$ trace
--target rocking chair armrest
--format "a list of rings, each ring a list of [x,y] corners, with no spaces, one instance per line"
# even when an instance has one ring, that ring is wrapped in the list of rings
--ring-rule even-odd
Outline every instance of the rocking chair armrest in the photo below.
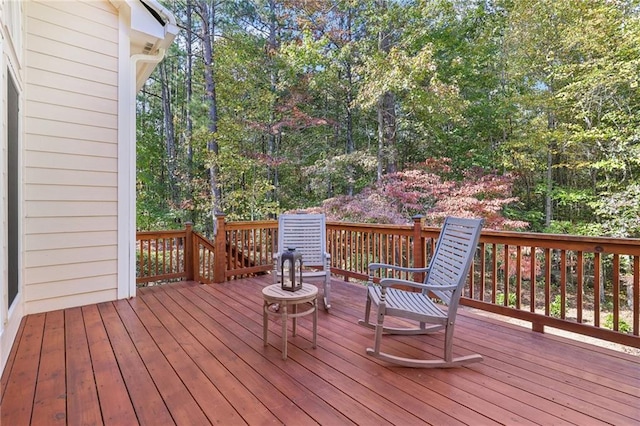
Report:
[[[415,273],[428,273],[430,269],[429,267],[418,268],[410,267],[404,267],[396,265],[380,263],[370,263],[368,266],[370,273],[376,270],[381,269],[390,269],[395,271]]]
[[[429,291],[452,291],[457,289],[459,287],[456,285],[426,285],[422,284],[421,287],[422,288]]]
[[[456,289],[458,287],[455,285],[426,285],[422,283],[407,280],[392,278],[384,278],[380,280],[379,285],[383,287],[390,287],[396,285],[410,286],[411,287],[421,289],[426,292],[427,291],[451,291]]]
[[[426,286],[424,284],[412,281],[402,279],[392,278],[382,278],[379,283],[380,286],[386,288],[391,287],[397,285],[407,286],[420,289],[426,290]]]

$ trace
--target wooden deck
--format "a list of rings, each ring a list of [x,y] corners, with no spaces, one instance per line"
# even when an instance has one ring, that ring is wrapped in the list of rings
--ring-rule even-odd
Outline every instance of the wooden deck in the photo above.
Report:
[[[364,353],[373,340],[372,331],[356,325],[364,306],[364,287],[333,281],[332,312],[319,314],[318,348],[311,349],[311,316],[298,319],[298,336],[289,339],[289,359],[282,361],[280,349],[281,325],[271,318],[268,347],[262,347],[261,287],[270,284],[266,278],[241,280],[213,285],[185,283],[142,289],[138,298],[28,316],[24,319],[1,382],[1,425],[107,424],[182,425],[229,424],[350,424],[447,425],[526,424],[631,425],[640,420],[640,358],[530,330],[463,312],[458,318],[454,348],[455,354],[481,353],[485,361],[461,368],[445,370],[420,370],[388,366]],[[442,336],[387,337],[388,349],[408,354],[441,354]]]

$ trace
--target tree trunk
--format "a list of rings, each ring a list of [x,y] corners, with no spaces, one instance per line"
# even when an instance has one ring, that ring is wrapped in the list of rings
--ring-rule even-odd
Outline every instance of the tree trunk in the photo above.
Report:
[[[551,147],[550,145],[547,154],[546,182],[545,201],[545,226],[548,227],[550,226],[552,218],[552,196],[551,196],[553,188],[552,173],[552,168],[553,164]]]
[[[269,34],[267,49],[267,54],[269,67],[270,91],[273,96],[274,102],[270,109],[270,117],[267,153],[270,158],[275,158],[278,154],[278,138],[272,127],[276,120],[275,110],[277,83],[277,72],[275,63],[273,59],[277,49],[277,31],[276,4],[275,0],[269,0],[268,4],[269,10],[268,22]],[[271,192],[271,201],[276,201],[278,197],[278,172],[276,162],[273,162],[274,165],[268,165],[268,175],[273,185],[273,189]]]
[[[553,158],[555,147],[555,142],[551,141],[549,144],[547,154],[546,185],[547,184],[545,199],[545,226],[549,227],[551,223],[553,216],[552,194],[553,188]],[[551,131],[555,130],[557,123],[555,116],[553,112],[549,112],[547,117],[548,121],[548,130]]]
[[[377,105],[378,129],[378,158],[377,177],[379,181],[384,173],[392,173],[397,171],[396,132],[395,95],[391,92],[387,91],[380,96]],[[391,47],[391,32],[388,28],[380,29],[378,36],[378,48],[382,53],[389,54]],[[381,15],[385,13],[387,8],[387,0],[377,0]]]
[[[179,195],[177,191],[176,176],[176,151],[175,134],[173,122],[172,105],[171,95],[169,89],[166,69],[167,65],[166,61],[159,63],[159,67],[161,90],[161,95],[163,111],[164,131],[166,158],[167,180],[169,191],[169,197],[174,205],[179,204]]]
[[[353,116],[352,112],[353,94],[354,87],[352,69],[351,58],[347,58],[346,66],[347,91],[346,96],[346,154],[352,154],[355,150],[355,145],[353,135]],[[356,173],[353,165],[349,164],[347,171],[348,176],[347,193],[349,196],[353,196],[354,192],[355,173]],[[350,7],[347,16],[346,29],[348,33],[348,42],[349,44],[353,43],[352,24],[352,10]]]
[[[187,180],[188,196],[193,204],[195,197],[193,179],[193,147],[192,143],[193,129],[193,122],[191,112],[191,105],[193,90],[192,76],[193,70],[193,58],[192,45],[193,41],[192,20],[192,2],[187,0],[186,9],[186,90],[186,125],[185,138],[187,146],[186,172]],[[190,215],[190,222],[195,222],[195,209],[192,209]]]
[[[202,21],[202,31],[203,59],[205,82],[205,94],[209,112],[209,120],[208,129],[210,133],[209,139],[207,143],[207,150],[210,154],[211,164],[209,168],[209,179],[210,191],[212,199],[212,209],[211,209],[213,225],[215,231],[215,213],[221,208],[221,190],[219,180],[219,167],[217,164],[218,159],[219,147],[216,137],[218,116],[215,79],[214,78],[214,45],[213,47],[215,24],[215,6],[213,2],[209,3],[205,1],[199,2],[200,14]]]

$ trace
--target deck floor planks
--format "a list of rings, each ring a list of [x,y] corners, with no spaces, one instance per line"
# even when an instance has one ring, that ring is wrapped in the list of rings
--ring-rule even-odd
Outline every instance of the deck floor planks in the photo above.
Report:
[[[634,404],[626,405],[615,400],[617,391],[601,386],[603,381],[610,383],[611,379],[607,376],[604,380],[600,374],[608,374],[609,365],[603,372],[598,369],[599,374],[588,379],[581,378],[587,373],[547,359],[546,354],[558,350],[558,345],[549,348],[538,344],[540,339],[546,340],[545,336],[530,332],[523,328],[518,329],[519,336],[525,336],[526,340],[516,339],[499,339],[500,333],[491,333],[484,336],[483,322],[461,314],[458,321],[465,324],[465,331],[471,324],[475,324],[475,330],[479,332],[468,335],[457,332],[455,346],[468,347],[485,355],[485,363],[478,364],[479,368],[485,368],[494,356],[502,360],[493,364],[496,377],[502,377],[506,385],[547,399],[554,404],[566,405],[572,413],[576,411],[576,406],[580,406],[589,417],[585,418],[589,423],[597,421],[592,417],[599,418],[604,422],[617,419],[624,422],[630,421],[619,414],[616,409],[603,410],[597,406],[606,406],[610,403],[625,412],[623,415],[631,414],[631,418],[637,417],[640,413]],[[586,391],[576,388],[566,388],[565,395],[554,393],[554,385],[564,378],[579,382]],[[591,394],[594,382],[599,384],[598,388],[604,394],[613,393],[613,397],[596,399],[590,398],[583,402],[581,396]],[[569,351],[568,357],[571,361],[580,360],[582,366],[582,358],[577,352],[573,357]],[[586,370],[593,370],[588,361],[585,365]],[[506,366],[512,369],[502,374]],[[545,375],[549,375],[545,383],[539,383],[545,381]],[[477,347],[468,344],[473,341]],[[627,375],[624,381],[630,380]],[[544,356],[540,356],[541,349]],[[610,419],[607,414],[613,415]],[[502,353],[508,352],[509,356]],[[525,371],[530,367],[530,372]],[[571,351],[571,344],[568,348]]]
[[[14,365],[14,363],[18,350],[19,345],[18,343],[23,333],[26,321],[21,321],[16,334],[15,342],[12,346],[7,359],[6,366]],[[6,390],[9,380],[11,368],[7,366],[0,376],[0,403],[5,394]],[[1,419],[1,412],[0,417]]]
[[[640,360],[632,356],[551,335],[535,333],[528,329],[466,312],[459,314],[454,347],[456,354],[480,352],[485,361],[456,369],[426,370],[395,367],[365,354],[364,349],[373,343],[373,331],[356,324],[364,309],[364,287],[333,281],[333,310],[319,314],[318,349],[311,348],[311,315],[298,319],[299,335],[289,340],[289,360],[281,360],[281,326],[275,317],[270,317],[268,348],[262,345],[262,299],[259,289],[271,283],[270,276],[204,286],[189,282],[139,290],[139,298],[27,316],[22,322],[1,382],[2,404],[0,408],[2,424],[41,424],[40,420],[61,418],[71,425],[102,414],[97,423],[160,425],[189,424],[194,420],[172,409],[173,385],[180,382],[183,402],[198,409],[203,423],[296,424],[416,424],[563,423],[628,425],[640,418]],[[60,417],[61,400],[50,400],[63,388],[49,379],[57,373],[71,376],[89,393],[90,405],[85,411],[70,410]],[[431,336],[395,336],[384,338],[390,350],[423,356],[442,356],[442,333]],[[217,401],[236,413],[235,421],[210,412],[206,400],[214,407]],[[108,408],[117,400],[125,408],[123,417],[113,417],[118,410]],[[201,397],[209,389],[210,399]],[[87,376],[95,383],[83,383]]]
[[[587,380],[582,377],[569,373],[564,369],[555,369],[540,361],[535,364],[521,360],[517,365],[512,364],[513,357],[499,350],[486,348],[482,350],[491,356],[485,360],[486,368],[494,369],[503,380],[511,386],[520,387],[527,392],[533,392],[558,401],[564,401],[574,409],[578,406],[584,412],[605,422],[609,420],[611,415],[615,419],[620,415],[631,417],[638,414],[638,410],[631,405],[636,400],[627,393],[614,388],[607,388],[600,375],[596,381],[602,386],[593,387],[593,380]],[[594,392],[600,395],[595,401],[587,396]],[[540,387],[536,390],[521,385],[528,384]],[[504,341],[502,347],[510,344]],[[570,352],[566,354],[572,359]]]
[[[535,411],[536,407],[545,406],[544,411],[568,422],[583,424],[594,422],[597,417],[606,417],[607,413],[602,413],[602,409],[588,404],[584,405],[581,400],[570,395],[560,395],[553,387],[553,381],[548,382],[552,387],[550,388],[540,383],[540,376],[523,377],[520,371],[516,371],[514,375],[502,372],[502,366],[496,364],[491,368],[486,367],[493,360],[492,355],[500,353],[496,350],[480,348],[485,357],[485,362],[473,366],[473,370],[481,374],[468,376],[468,380],[473,381],[487,392],[493,391],[501,393],[507,384],[512,388],[508,397],[515,401],[519,401],[523,404],[531,405]],[[460,343],[475,339],[475,337],[458,335]],[[416,346],[414,352],[409,352],[409,356],[420,356],[421,350]],[[415,340],[404,336],[396,339],[409,342]],[[584,413],[578,413],[574,410],[576,406],[580,406]],[[434,374],[442,375],[441,371],[436,370]],[[555,422],[559,421],[551,418],[547,422]],[[523,413],[523,408],[519,407],[518,411]],[[482,339],[478,339],[478,343],[482,345]],[[559,404],[555,401],[564,401]],[[573,407],[569,410],[566,406]],[[614,419],[618,416],[614,415]]]
[[[324,363],[341,371],[349,371],[349,375],[363,385],[373,378],[375,379],[370,388],[379,393],[380,397],[370,403],[383,409],[389,409],[384,400],[395,399],[394,403],[406,409],[419,397],[422,405],[410,411],[417,415],[425,417],[431,416],[430,420],[438,424],[452,424],[456,418],[461,421],[475,423],[487,423],[487,417],[472,410],[466,410],[466,407],[455,402],[449,398],[438,398],[438,394],[419,386],[412,388],[413,393],[405,391],[410,382],[406,381],[395,383],[387,381],[381,381],[386,372],[395,379],[397,375],[384,367],[380,368],[380,361],[365,355],[362,346],[351,346],[351,350],[344,347],[344,351],[340,352],[348,361],[340,362],[337,350],[328,355],[334,358]],[[364,329],[353,322],[346,323],[342,322],[337,326],[338,330],[334,335],[334,342],[339,342],[343,340],[347,330],[349,335],[353,334],[351,328],[355,327],[359,330]],[[261,298],[245,296],[241,298],[237,297],[237,302],[246,304],[244,308],[235,308],[241,311],[249,311],[255,306],[261,306]],[[328,328],[328,323],[335,321],[337,317],[320,312],[320,320],[325,326],[318,332],[323,334]],[[299,319],[299,327],[310,329],[305,333],[310,334],[311,322],[304,317]],[[276,342],[281,338],[281,328],[278,324],[272,331],[277,335]],[[256,293],[255,289],[248,288],[242,290],[241,294],[246,295]],[[435,410],[426,404],[426,400],[434,404],[441,410]],[[296,347],[296,340],[292,340],[290,346]],[[318,351],[312,350],[308,353],[315,356]],[[234,297],[238,293],[231,293],[229,297]],[[358,360],[358,365],[354,364],[354,360]],[[497,411],[501,411],[500,407],[496,407]],[[217,298],[225,295],[216,295]],[[225,290],[219,290],[221,294]],[[339,344],[332,347],[340,347]]]
[[[571,362],[568,364],[559,362],[556,355],[550,353],[559,349],[540,344],[539,339],[534,338],[530,339],[529,344],[514,344],[513,339],[497,340],[494,336],[480,335],[474,338],[480,344],[486,344],[485,350],[494,354],[496,358],[521,370],[527,369],[537,377],[563,382],[590,392],[594,382],[599,384],[598,389],[606,398],[625,400],[627,395],[633,393],[634,387],[631,383],[633,374],[629,374],[617,381],[613,381],[609,376],[609,366],[603,368],[586,360],[576,351],[569,347],[563,347],[563,352]],[[555,359],[550,360],[540,357],[539,353],[531,352],[528,347],[536,345],[545,354]],[[519,363],[513,364],[514,356],[518,356]],[[576,360],[580,362],[580,368],[574,366]],[[477,325],[478,334],[482,333],[481,327]],[[580,395],[576,388],[572,393]],[[501,348],[498,352],[495,348],[497,347]]]
[[[12,364],[7,364],[10,374],[1,400],[0,419],[0,425],[25,425],[30,423],[33,411],[33,404],[38,374],[46,314],[37,314],[26,317],[24,321],[25,325],[15,344],[19,345],[17,353]]]
[[[386,383],[375,383],[379,386],[365,386],[365,381],[353,377],[355,372],[350,364],[340,363],[338,358],[335,363],[318,362],[318,351],[323,352],[322,350],[312,349],[310,340],[302,338],[301,333],[309,337],[312,332],[309,321],[299,318],[299,332],[297,337],[291,339],[289,358],[294,359],[301,365],[332,385],[335,389],[329,388],[329,392],[339,391],[346,395],[341,398],[354,399],[349,395],[359,388],[357,403],[370,407],[379,405],[389,398],[387,395],[374,392],[373,391]],[[262,306],[262,299],[254,299],[247,296],[237,300],[221,291],[215,296],[224,301],[230,309],[224,312],[236,311],[233,315],[243,316],[247,319],[241,323],[253,336],[249,337],[256,344],[261,344],[262,322],[262,317],[259,313]],[[415,408],[421,411],[407,410],[407,407],[397,403],[392,405],[387,403],[384,407],[386,417],[394,423],[411,423],[417,421],[416,416],[424,415],[425,405],[423,404]],[[281,326],[273,326],[274,322],[270,320],[269,328],[271,333],[276,334],[275,338],[271,337],[279,357],[280,352]],[[335,369],[349,372],[348,376],[337,376],[333,374]],[[453,419],[449,416],[442,416],[441,421],[452,423]],[[260,286],[255,286],[252,291],[259,290]],[[306,374],[302,370],[299,374]],[[432,412],[435,418],[437,413]]]
[[[486,357],[484,365],[480,367],[484,373],[502,381],[505,385],[522,390],[526,393],[533,393],[551,401],[557,401],[566,406],[565,412],[572,412],[577,409],[583,413],[604,422],[614,419],[625,420],[622,416],[628,417],[637,414],[637,409],[615,399],[615,393],[611,396],[604,396],[596,399],[583,397],[589,394],[586,383],[580,387],[564,382],[563,376],[559,375],[555,378],[545,376],[539,373],[545,369],[536,371],[527,369],[526,363],[516,366],[497,360],[492,357]],[[577,420],[573,414],[571,421]]]
[[[91,357],[92,366],[99,398],[103,421],[105,425],[138,425],[137,417],[119,368],[116,358],[99,311],[97,305],[90,305],[82,308],[83,315]]]
[[[146,363],[139,354],[117,313],[112,302],[97,305],[102,318],[125,384],[135,410],[138,421],[142,424],[150,425],[155,424],[173,424],[173,419],[161,395],[147,370]]]
[[[184,288],[177,291],[167,292],[168,296],[179,305],[185,306],[192,305],[189,314],[198,326],[208,330],[201,343],[210,349],[214,355],[243,385],[252,390],[255,396],[285,424],[306,424],[313,423],[314,419],[321,423],[328,424],[340,424],[349,422],[347,418],[341,415],[332,407],[314,398],[306,398],[306,393],[299,383],[292,379],[251,348],[247,348],[246,344],[223,328],[210,316],[218,308],[197,297],[192,297],[188,288]],[[191,298],[185,297],[187,293]]]
[[[208,420],[202,409],[196,402],[191,395],[188,388],[181,379],[170,362],[166,358],[134,311],[131,305],[142,303],[138,300],[123,300],[113,303],[138,352],[145,361],[145,365],[168,408],[175,422],[181,424],[206,424]]]
[[[400,375],[416,381],[416,383],[424,383],[428,378],[430,389],[441,389],[444,394],[451,398],[457,398],[461,395],[467,394],[475,396],[467,404],[473,403],[473,407],[480,410],[484,407],[483,413],[489,413],[502,421],[508,420],[510,424],[519,424],[524,423],[535,424],[541,421],[545,422],[560,423],[559,419],[543,410],[531,406],[528,402],[516,401],[510,396],[486,387],[486,383],[478,383],[473,378],[478,376],[477,371],[479,364],[471,364],[465,368],[451,369],[417,370],[388,366]],[[442,356],[442,342],[436,342],[437,347],[433,347],[424,342],[419,351],[402,342],[407,340],[412,341],[416,339],[432,341],[432,336],[419,336],[385,337],[386,347],[395,353],[401,353],[411,356],[425,356],[424,352],[431,352],[434,357]],[[373,330],[360,327],[371,336],[361,336],[357,343],[362,348],[369,346],[373,343]],[[495,410],[487,409],[487,404],[495,404]],[[489,377],[481,376],[484,381],[491,379]],[[458,391],[457,395],[453,392],[452,387]]]
[[[91,361],[82,312],[81,308],[73,308],[65,310],[65,343],[67,382],[67,423],[72,424],[98,424],[102,422],[102,417],[92,368],[86,368],[87,365],[91,365]]]
[[[633,384],[634,380],[632,379],[635,368],[630,366],[622,365],[616,370],[611,369],[610,358],[597,351],[586,351],[582,348],[570,344],[562,346],[562,352],[558,351],[558,345],[544,335],[530,335],[521,334],[513,336],[527,336],[527,342],[535,341],[535,345],[514,345],[518,339],[506,339],[507,348],[513,348],[528,358],[534,360],[538,363],[543,363],[552,370],[570,373],[577,377],[584,377],[590,380],[596,380],[603,385],[607,385],[612,388],[620,388],[628,383]],[[468,323],[469,327],[475,331],[475,336],[482,338],[485,343],[495,345],[501,344],[502,340],[498,339],[495,334],[490,332],[490,327],[477,321]],[[565,357],[580,354],[581,367],[577,369],[571,364],[567,365]],[[511,331],[509,327],[498,328],[504,335],[510,335]],[[540,350],[545,351],[545,357],[540,359],[538,355]],[[598,377],[588,376],[593,371],[597,372]],[[469,321],[465,318],[461,318],[462,322]]]
[[[180,342],[187,354],[202,371],[210,382],[216,386],[218,390],[240,414],[248,424],[258,424],[279,423],[278,419],[264,405],[261,400],[251,393],[217,358],[213,347],[204,346],[208,338],[208,331],[198,324],[191,324],[192,319],[185,310],[162,292],[156,292],[145,297],[145,301],[154,312],[164,310],[172,314],[173,318],[162,315],[163,323],[175,338],[179,338]],[[185,327],[183,323],[190,324],[189,328]]]
[[[66,383],[65,376],[66,372],[65,363],[65,315],[64,310],[46,313],[40,358],[42,359],[38,373],[33,412],[31,421],[35,424],[44,424],[49,425],[66,424]]]
[[[246,424],[234,408],[211,382],[198,366],[192,360],[187,353],[167,330],[167,322],[171,322],[172,314],[162,308],[152,311],[147,306],[147,299],[139,298],[129,304],[145,327],[157,348],[161,351],[169,365],[172,366],[178,377],[185,385],[185,391],[188,392],[198,406],[211,423],[240,424]],[[187,409],[196,410],[196,407],[185,404]]]
[[[436,406],[446,410],[454,402],[456,406],[445,412],[469,424],[486,423],[491,419],[497,422],[504,422],[507,418],[511,424],[535,424],[535,422],[525,419],[522,412],[518,413],[508,411],[500,402],[508,402],[506,396],[496,395],[490,399],[486,397],[481,387],[471,388],[466,385],[467,377],[473,373],[473,366],[463,372],[447,371],[446,381],[436,377],[432,371],[422,370],[418,372],[418,378],[398,374],[404,369],[400,367],[388,366],[381,361],[377,368],[387,370],[396,377],[395,381],[407,389],[417,388],[416,391],[426,395]],[[366,345],[370,344],[370,339],[350,340],[350,344],[354,346],[353,350],[358,349],[363,352]],[[464,417],[460,415],[466,411],[470,413],[476,412],[476,416],[469,415]],[[334,339],[340,339],[339,329],[335,331]],[[532,416],[539,416],[541,412],[534,412]],[[484,419],[473,418],[482,415]],[[459,372],[460,380],[456,376]],[[405,378],[401,381],[397,378]]]
[[[497,380],[492,382],[486,382],[486,378],[482,376],[469,376],[469,380],[484,380],[477,383],[483,387],[490,385],[496,386],[495,391],[500,391],[501,383],[505,383],[514,389],[520,389],[518,385],[525,385],[521,388],[526,392],[520,394],[520,400],[524,403],[531,403],[534,399],[530,395],[538,395],[540,403],[545,403],[545,411],[553,412],[558,417],[564,417],[567,421],[584,423],[586,421],[590,423],[595,421],[594,416],[604,422],[609,414],[615,420],[623,422],[629,421],[628,417],[621,416],[614,410],[609,411],[593,406],[593,402],[584,404],[579,398],[574,398],[570,394],[558,395],[546,385],[554,385],[548,381],[542,385],[535,382],[539,377],[540,365],[536,365],[538,376],[533,375],[523,378],[518,376],[518,372],[501,373],[499,363],[495,363],[492,367],[496,370],[485,373],[493,376]],[[480,351],[484,354],[498,354],[500,352],[481,345],[485,342],[481,339],[477,340],[474,336],[461,336],[461,333],[457,333],[454,347],[459,346],[464,347],[470,339],[478,342],[481,347],[468,347],[474,352]],[[385,337],[385,343],[394,347],[393,339],[413,342],[417,345],[415,337],[407,336]],[[625,414],[639,411],[632,405],[618,404],[617,407]],[[469,365],[470,369],[481,371],[485,368],[484,364],[490,363],[491,359],[485,355],[485,363]],[[426,349],[432,349],[422,346],[406,352],[411,356],[419,356]],[[554,398],[565,402],[563,403],[571,407],[570,411],[563,406],[557,407]],[[589,415],[585,416],[575,412],[576,404]],[[442,342],[440,342],[440,349],[433,355],[441,355]],[[573,394],[580,395],[579,389],[573,388]],[[403,347],[395,346],[395,350],[400,351]],[[511,356],[509,360],[517,360],[517,357]],[[435,374],[442,375],[442,370]],[[426,335],[420,338],[425,341]],[[349,316],[355,313],[349,312]],[[495,338],[496,334],[490,336]],[[544,366],[543,371],[548,367]],[[508,340],[507,344],[512,343]]]
[[[263,349],[262,341],[257,345],[249,345],[243,336],[232,333],[231,328],[235,326],[235,321],[230,321],[219,308],[220,303],[211,304],[212,300],[205,294],[199,291],[197,295],[192,293],[188,295],[207,317],[207,321],[211,326],[212,333],[236,353],[242,353],[242,357],[250,361],[250,367],[254,369],[256,375],[261,376],[280,392],[287,395],[295,404],[294,408],[302,410],[320,423],[327,424],[338,421],[349,421],[348,417],[340,413],[339,406],[343,403],[338,399],[338,407],[334,406],[321,399],[303,397],[309,394],[305,387],[305,383],[292,376],[289,372],[290,365],[283,361],[279,355],[273,359],[266,359],[262,353]],[[295,424],[298,420],[293,418],[291,422],[286,420],[295,411],[290,407],[268,404],[271,409],[278,408],[278,416],[285,423]],[[368,419],[373,423],[378,415],[372,412],[368,411],[362,414],[362,419]],[[320,382],[315,382],[320,392],[329,384]],[[180,292],[183,296],[188,293]],[[258,396],[262,399],[264,395]]]

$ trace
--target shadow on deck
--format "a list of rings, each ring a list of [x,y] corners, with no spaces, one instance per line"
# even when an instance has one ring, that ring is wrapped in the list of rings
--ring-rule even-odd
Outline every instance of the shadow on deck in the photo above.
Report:
[[[260,289],[271,283],[268,276],[205,286],[190,282],[140,289],[138,298],[25,316],[1,382],[2,400],[0,408],[2,425],[85,424],[203,425],[212,423],[233,424],[439,424],[634,424],[640,417],[640,358],[552,335],[540,333],[462,311],[458,317],[454,346],[455,355],[481,353],[485,361],[457,369],[421,370],[389,366],[364,354],[373,341],[373,332],[356,324],[364,309],[364,287],[334,280],[331,313],[319,312],[318,349],[312,349],[310,315],[298,319],[298,335],[289,339],[288,360],[281,360],[281,323],[270,318],[268,347],[262,345],[262,299]],[[387,348],[402,354],[442,356],[442,335],[387,338]]]

